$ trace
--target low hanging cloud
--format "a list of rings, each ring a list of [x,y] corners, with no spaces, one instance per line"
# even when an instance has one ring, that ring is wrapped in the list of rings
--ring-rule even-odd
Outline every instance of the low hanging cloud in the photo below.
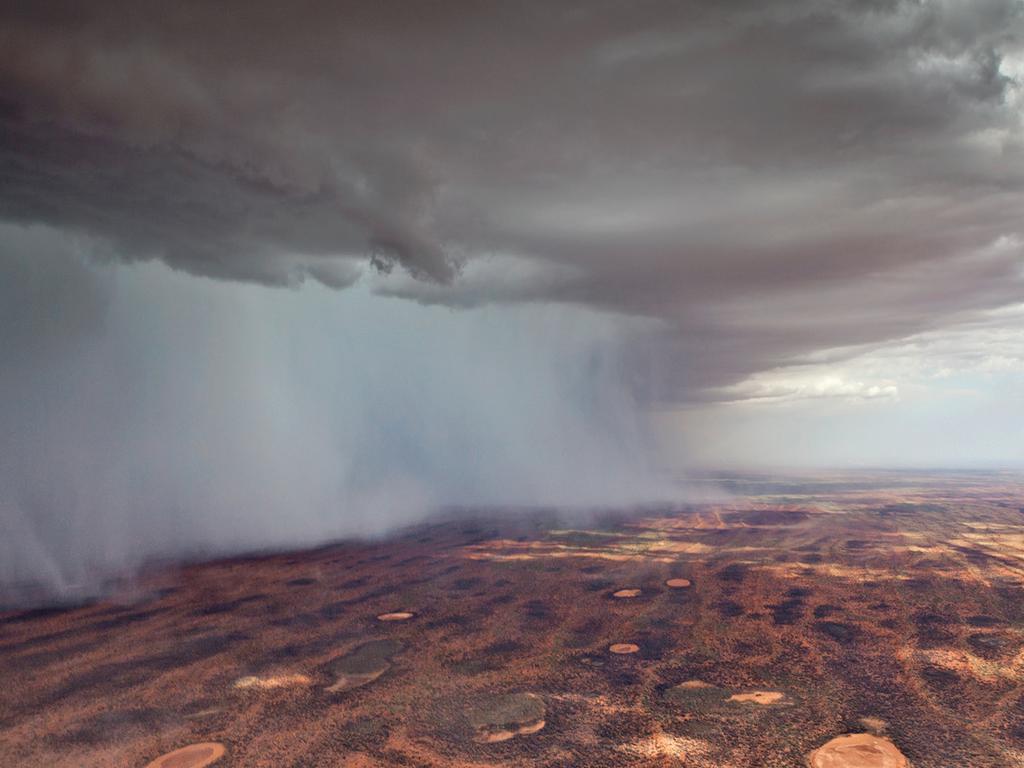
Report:
[[[1019,371],[1024,290],[1024,2],[1020,0],[825,0],[702,2],[440,0],[432,3],[101,0],[85,3],[15,0],[0,7],[0,601],[88,595],[152,558],[298,545],[385,530],[451,505],[623,506],[678,497],[679,488],[652,469],[648,414],[685,415],[689,455],[702,462],[786,456],[855,458],[817,416],[820,408],[895,408],[948,369],[950,388],[971,392],[979,372],[1001,383],[972,410],[947,397],[962,425],[987,424],[971,441],[909,440],[881,422],[890,454],[907,446],[928,459],[1020,456],[1005,397]],[[919,407],[906,434],[933,435],[934,411]],[[861,428],[863,454],[879,451],[875,430]]]
[[[345,537],[378,535],[457,505],[479,512],[538,506],[580,512],[672,500],[680,489],[651,467],[651,446],[638,417],[621,351],[646,327],[578,307],[486,307],[458,313],[372,295],[364,281],[341,293],[316,285],[290,290],[174,274],[161,264],[118,266],[98,264],[93,242],[54,230],[0,225],[0,290],[0,611],[7,604],[95,595],[150,561],[309,545]]]
[[[1021,0],[828,2],[449,2],[396,6],[359,2],[173,4],[102,0],[90,4],[7,2],[0,14],[0,216],[85,234],[105,242],[110,260],[162,260],[175,269],[216,278],[290,286],[311,278],[334,288],[350,286],[373,264],[375,291],[424,303],[466,307],[492,303],[565,302],[655,319],[662,329],[634,348],[645,398],[664,403],[692,400],[825,349],[852,348],[925,331],[1024,299],[1021,269],[1024,201],[1024,50]]]

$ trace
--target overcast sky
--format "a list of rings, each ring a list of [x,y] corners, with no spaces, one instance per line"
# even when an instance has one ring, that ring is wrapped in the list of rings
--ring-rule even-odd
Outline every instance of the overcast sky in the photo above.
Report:
[[[5,3],[0,34],[3,180],[0,209],[7,219],[85,232],[108,241],[114,259],[157,259],[197,275],[285,284],[312,278],[342,288],[371,260],[399,266],[378,291],[451,305],[558,300],[660,318],[665,324],[657,399],[685,401],[826,349],[883,342],[950,325],[1024,299],[1021,268],[1024,192],[1022,4],[1019,0],[730,3],[644,2],[222,3],[50,2]]]
[[[51,2],[5,2],[0,10],[0,197],[4,364],[10,389],[81,372],[84,337],[149,339],[227,337],[179,316],[192,291],[207,293],[211,323],[226,323],[233,302],[332,304],[378,319],[360,338],[402,380],[441,366],[432,356],[413,363],[374,334],[416,336],[428,349],[438,333],[472,332],[479,355],[459,370],[463,386],[486,398],[478,371],[503,359],[496,328],[511,328],[543,348],[530,371],[560,390],[549,402],[575,409],[587,371],[603,371],[596,388],[653,415],[666,463],[991,465],[1024,464],[1024,2],[1020,0],[827,0],[439,2]],[[436,393],[387,429],[396,435],[461,398]],[[551,343],[578,344],[577,368],[555,375]],[[258,312],[240,333],[245,356],[264,335]],[[143,390],[166,378],[167,355],[130,386]],[[128,386],[115,364],[91,374],[115,389]],[[178,297],[157,317],[143,296]],[[142,414],[123,429],[141,431],[158,422]],[[473,446],[504,438],[500,431],[473,435]],[[295,361],[274,357],[273,376]],[[325,345],[321,359],[342,354]]]

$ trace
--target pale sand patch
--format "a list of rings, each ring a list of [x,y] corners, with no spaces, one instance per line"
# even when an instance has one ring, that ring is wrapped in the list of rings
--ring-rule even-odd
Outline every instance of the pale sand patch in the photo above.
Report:
[[[668,555],[659,556],[653,555],[653,544],[645,541],[611,541],[600,547],[592,547],[546,542],[521,542],[499,539],[484,543],[465,547],[465,557],[477,560],[514,561],[542,558],[558,558],[579,557],[603,559],[618,562],[635,560],[639,557],[652,562],[671,563],[676,561]]]
[[[807,569],[811,569],[818,574],[831,577],[845,579],[855,583],[860,583],[870,581],[891,582],[896,581],[905,581],[913,577],[908,574],[893,575],[893,572],[875,568],[855,566],[847,566],[835,563],[809,563],[802,561],[796,563],[788,563],[784,565],[761,565],[761,569],[769,573],[778,574],[780,578],[793,579],[806,576]]]
[[[637,588],[627,588],[616,591],[613,595],[616,598],[624,599],[629,598],[634,598],[638,596],[642,593],[642,590]]]
[[[699,542],[687,542],[674,542],[660,543],[651,547],[651,551],[662,552],[669,552],[685,554],[706,554],[713,551],[713,547]]]
[[[638,555],[634,553],[617,554],[608,552],[592,551],[574,551],[570,552],[540,552],[535,554],[515,553],[470,552],[464,556],[468,559],[506,562],[534,560],[542,557],[551,558],[563,558],[576,557],[606,560],[614,562],[624,562],[637,560]],[[644,555],[644,559],[650,562],[670,564],[676,562],[675,558],[667,556]]]
[[[680,761],[685,760],[687,756],[698,756],[707,752],[707,744],[694,739],[677,737],[662,733],[658,733],[648,737],[634,742],[624,743],[617,746],[618,750],[641,758],[662,760],[668,758]]]
[[[274,690],[272,689],[308,686],[312,684],[311,678],[302,674],[291,674],[262,677],[256,676],[248,676],[240,678],[234,683],[234,688],[241,689]]]
[[[704,681],[695,679],[684,682],[675,687],[682,689],[698,689],[711,688],[716,687],[711,684]]]
[[[404,621],[412,618],[416,614],[406,611],[398,611],[394,612],[390,612],[381,614],[377,616],[377,619],[381,621]]]
[[[769,705],[777,703],[784,698],[784,693],[775,691],[754,691],[743,693],[735,694],[729,697],[728,701],[748,703],[752,703],[760,705]]]
[[[687,588],[691,586],[691,581],[684,578],[672,578],[665,582],[666,586],[675,589]]]
[[[211,707],[192,713],[184,714],[185,719],[201,719],[219,714],[225,710],[221,707]]]
[[[522,726],[516,729],[499,730],[495,731],[485,732],[478,735],[477,741],[481,743],[493,743],[505,741],[519,735],[528,735],[538,732],[544,728],[547,723],[543,719],[534,723]]]
[[[638,652],[640,646],[630,643],[618,643],[610,645],[608,650],[612,653],[617,654],[632,654]]]
[[[910,764],[906,757],[889,740],[867,733],[843,735],[835,738],[809,754],[807,763],[810,768],[909,768]]]
[[[893,547],[893,552],[899,552],[904,551],[917,554],[922,554],[937,555],[948,554],[952,552],[950,548],[942,546],[932,546],[910,545],[905,547]]]
[[[223,744],[212,742],[193,744],[165,754],[148,764],[145,768],[204,768],[216,762],[225,755],[226,750]]]
[[[373,682],[383,675],[390,667],[389,665],[370,672],[346,674],[339,675],[334,683],[330,686],[323,689],[329,693],[334,693],[343,692],[355,688],[361,687]]]
[[[648,529],[656,531],[687,529],[701,530],[712,529],[726,529],[730,527],[722,518],[719,511],[713,510],[683,514],[676,517],[664,518],[644,518],[627,527],[633,528]]]
[[[1001,661],[992,661],[981,658],[971,653],[953,648],[919,650],[918,654],[934,665],[964,675],[968,675],[985,683],[994,683],[1000,680],[1018,680],[1024,677],[1024,651],[1018,652],[1014,658]]]

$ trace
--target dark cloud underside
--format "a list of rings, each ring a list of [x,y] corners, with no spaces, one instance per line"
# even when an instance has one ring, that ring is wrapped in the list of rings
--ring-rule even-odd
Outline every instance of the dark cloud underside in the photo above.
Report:
[[[663,320],[663,332],[638,352],[653,400],[682,400],[820,350],[883,341],[1023,300],[1024,186],[1022,2],[708,2],[159,3],[5,3],[0,21],[0,216],[19,223],[40,223],[97,236],[119,260],[160,258],[175,268],[212,277],[289,285],[310,276],[336,288],[351,284],[366,260],[395,271],[377,290],[423,302],[457,305],[549,300],[579,303]]]

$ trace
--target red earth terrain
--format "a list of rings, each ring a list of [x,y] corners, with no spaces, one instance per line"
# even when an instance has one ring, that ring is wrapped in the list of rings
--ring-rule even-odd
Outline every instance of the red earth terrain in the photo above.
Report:
[[[1011,474],[888,474],[775,479],[732,476],[707,479],[723,492],[720,501],[622,514],[572,518],[533,511],[454,516],[370,543],[343,543],[311,551],[217,560],[146,575],[141,585],[87,605],[0,614],[0,766],[186,768],[201,766],[653,766],[869,768],[1024,767],[1024,484]]]

